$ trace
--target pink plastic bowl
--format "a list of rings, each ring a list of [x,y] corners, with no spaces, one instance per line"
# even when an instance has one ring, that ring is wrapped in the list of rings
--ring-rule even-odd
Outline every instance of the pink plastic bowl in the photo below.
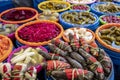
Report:
[[[21,50],[21,49],[25,49],[29,47],[30,46],[23,46],[21,47],[20,47],[12,51],[9,56],[7,60],[7,62],[12,63],[10,61],[12,57],[13,54]],[[36,67],[37,71],[37,73],[41,71],[42,70],[42,66],[41,65],[37,65]],[[45,47],[39,46],[39,49],[40,47],[43,51],[48,52],[47,49],[43,48]],[[35,48],[37,48],[36,46]],[[33,48],[34,48],[34,47],[33,46]]]

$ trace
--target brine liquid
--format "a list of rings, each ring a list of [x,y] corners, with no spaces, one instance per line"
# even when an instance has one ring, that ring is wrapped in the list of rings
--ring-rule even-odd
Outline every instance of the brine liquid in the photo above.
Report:
[[[114,41],[113,42],[111,45],[112,47],[120,49],[120,45],[116,45]]]

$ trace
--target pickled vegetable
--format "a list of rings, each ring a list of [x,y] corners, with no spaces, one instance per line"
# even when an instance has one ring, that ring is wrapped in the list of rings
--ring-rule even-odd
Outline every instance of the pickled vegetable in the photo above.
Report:
[[[120,27],[112,26],[109,28],[98,31],[100,32],[100,35],[99,35],[101,39],[109,45],[110,45],[116,48],[120,48],[120,35],[119,37],[120,33]]]
[[[0,34],[5,35],[7,35],[11,33],[15,32],[18,26],[17,24],[4,24],[0,23]]]
[[[51,12],[50,10],[45,10],[41,13],[40,14],[38,17],[40,20],[48,20],[57,21],[59,16],[59,13],[55,12]]]
[[[95,22],[96,19],[95,18],[91,13],[87,12],[67,12],[62,15],[63,20],[69,23],[81,25],[87,24],[91,24]]]
[[[101,12],[108,13],[115,13],[120,12],[120,6],[117,5],[117,4],[110,2],[104,4],[100,4],[96,6],[96,10]]]
[[[43,4],[39,7],[46,10],[58,10],[63,9],[69,6],[66,5],[66,4],[54,2],[50,2]]]

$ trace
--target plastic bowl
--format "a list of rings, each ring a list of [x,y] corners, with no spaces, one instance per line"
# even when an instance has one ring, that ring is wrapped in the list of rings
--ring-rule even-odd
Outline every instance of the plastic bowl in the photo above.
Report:
[[[92,33],[92,39],[86,43],[90,43],[95,40],[95,36],[94,32],[89,29],[87,29],[87,31]],[[68,38],[63,34],[62,38],[63,36],[63,40],[67,41],[65,42],[70,42]],[[76,28],[70,28],[68,28],[72,30]],[[79,28],[77,28],[77,29],[81,29]],[[67,28],[67,30],[68,30],[68,29]]]
[[[118,23],[110,23],[103,25],[98,28],[95,33],[97,41],[103,46],[107,48],[108,49],[112,50],[112,51],[120,53],[120,49],[112,47],[113,46],[109,45],[105,42],[99,37],[99,32],[100,30],[110,28],[112,26],[120,27],[120,24]]]
[[[90,7],[88,5],[84,4],[73,4],[72,6],[71,4],[70,10],[77,10],[84,11],[88,11],[89,12],[90,11]],[[87,10],[83,10],[77,9],[73,9],[74,5],[75,7],[77,5],[82,5],[87,7],[89,9]]]
[[[40,12],[36,18],[38,20],[42,20],[38,18],[40,17],[39,16],[42,14]],[[57,22],[60,21],[58,20],[60,19],[57,19],[53,21]],[[46,20],[48,20],[47,18]],[[51,19],[50,21],[52,21]]]
[[[43,2],[42,2],[38,4],[38,8],[42,11],[46,10],[44,9],[42,9],[41,6],[47,3],[51,2],[58,3],[59,5],[59,3],[67,5],[67,7],[63,9],[55,10],[50,10],[53,12],[62,12],[69,9],[70,7],[70,3],[63,1],[45,1]]]
[[[99,19],[96,14],[90,12],[95,18],[96,19],[94,23],[93,24],[89,24],[81,25],[69,23],[63,20],[65,19],[62,19],[62,15],[66,13],[66,12],[70,13],[71,12],[84,12],[86,11],[73,10],[69,10],[71,11],[66,11],[60,14],[59,19],[59,21],[64,28],[64,29],[73,28],[71,27],[76,27],[87,28],[92,30],[96,30],[96,29],[99,25]]]
[[[11,63],[11,61],[10,61],[14,53],[15,53],[21,50],[21,49],[25,49],[31,46],[22,46],[18,48],[11,52],[7,60],[8,63]],[[37,72],[39,72],[43,69],[42,68],[39,64],[37,67],[36,65]],[[41,48],[43,51],[48,52],[44,47],[40,46],[37,48]],[[33,48],[34,48],[34,47],[33,46]],[[35,48],[36,48],[36,47],[35,46]]]
[[[27,23],[22,25],[16,30],[15,35],[16,38],[20,43],[31,46],[35,46],[46,45],[52,41],[50,40],[42,42],[28,42],[22,39],[18,36],[18,31],[27,26],[30,25],[38,23],[45,23],[43,22],[51,23],[57,25],[57,26],[60,30],[61,31],[59,35],[56,37],[52,39],[57,39],[61,38],[62,35],[64,30],[63,29],[61,25],[56,22],[47,20],[38,20],[36,21],[29,22]]]
[[[9,46],[10,44],[9,48],[5,54],[1,55],[0,56],[0,62],[4,61],[9,55],[12,51],[13,50],[13,46],[12,42],[8,37],[1,35],[0,36],[1,37],[6,38],[9,42]],[[1,53],[0,52],[0,54],[1,54]]]
[[[8,9],[8,10],[2,12],[0,15],[0,21],[4,22],[5,23],[17,24],[21,24],[34,20],[38,15],[38,14],[37,10],[33,9],[34,8],[24,7],[19,7],[17,8]],[[12,10],[29,10],[35,12],[35,15],[32,17],[31,18],[19,21],[14,21],[6,20],[2,19],[2,16]]]
[[[104,21],[102,18],[106,16],[110,16],[108,15],[113,16],[115,16],[119,18],[120,18],[120,16],[116,15],[113,14],[113,15],[108,14],[106,15],[99,16],[101,17],[99,19],[101,24],[105,24],[109,22]]]
[[[101,4],[107,4],[109,2],[97,2],[99,3],[95,3],[91,5],[91,12],[92,12],[99,16],[107,14],[113,14],[120,15],[120,12],[112,13],[107,13],[99,11],[95,9],[96,7],[97,6]],[[114,3],[115,4],[119,6],[120,6],[120,4]]]

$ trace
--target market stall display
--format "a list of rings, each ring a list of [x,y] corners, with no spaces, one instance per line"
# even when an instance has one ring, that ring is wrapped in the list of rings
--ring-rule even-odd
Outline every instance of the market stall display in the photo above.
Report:
[[[97,46],[95,42],[91,43],[92,44],[87,44],[84,40],[83,38],[80,43],[75,37],[77,36],[71,35],[72,39],[71,37],[70,43],[64,42],[60,40],[55,40],[51,43],[49,45],[50,51],[52,54],[62,56],[65,60],[66,58],[67,62],[59,59],[57,60],[53,58],[52,57],[50,61],[50,57],[48,60],[48,54],[50,53],[47,53],[41,50],[39,50],[39,54],[43,55],[48,61],[47,62],[42,64],[47,71],[47,73],[46,73],[48,77],[52,76],[52,78],[57,79],[70,80],[77,79],[79,80],[80,78],[82,79],[91,80],[95,80],[95,78],[102,80],[107,79],[111,72],[112,68],[112,64],[110,59],[106,54],[103,49],[101,49]],[[81,73],[81,71],[85,71],[85,73]],[[64,47],[67,46],[69,47]]]
[[[49,20],[58,22],[59,20],[59,13],[55,12],[51,12],[51,10],[44,10],[43,12],[38,15],[37,19],[42,20]]]
[[[101,24],[112,23],[119,23],[120,21],[120,17],[117,15],[102,15],[101,17],[100,15],[100,20]]]
[[[22,24],[26,22],[34,20],[38,15],[38,13],[35,9],[27,7],[18,7],[20,8],[15,8],[9,9],[5,11],[3,11],[0,15],[0,21],[4,22],[5,23],[18,24]]]
[[[69,42],[69,35],[70,33],[74,35],[75,33],[77,37],[77,39],[83,38],[89,43],[95,40],[95,37],[94,32],[88,29],[84,28],[70,28],[66,30],[65,30],[63,35],[63,39],[67,42]]]
[[[34,8],[26,7],[18,7],[9,9],[4,11],[0,13],[0,70],[0,80],[119,80],[120,64],[120,27],[119,21],[120,23],[120,4],[119,0],[29,0],[33,2]],[[18,4],[28,6],[24,4],[30,4],[28,0],[28,3],[21,1],[23,2]],[[11,43],[10,38],[12,41]]]
[[[70,3],[62,1],[43,1],[45,2],[41,2],[38,6],[39,9],[43,11],[46,10],[51,10],[53,12],[61,12],[69,9],[70,7]]]

